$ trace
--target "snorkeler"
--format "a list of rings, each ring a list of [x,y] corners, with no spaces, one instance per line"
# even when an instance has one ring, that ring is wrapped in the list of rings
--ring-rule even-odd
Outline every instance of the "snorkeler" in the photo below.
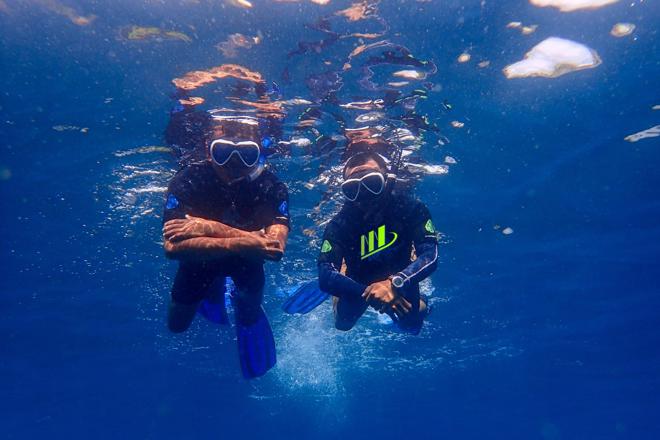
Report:
[[[187,329],[198,311],[210,320],[220,323],[228,323],[225,308],[225,290],[229,293],[235,314],[239,354],[243,375],[248,378],[261,376],[274,366],[276,359],[273,335],[261,304],[265,281],[263,264],[266,260],[279,261],[283,256],[289,231],[288,189],[265,165],[265,141],[260,131],[258,119],[247,116],[213,116],[208,114],[208,120],[201,125],[207,128],[203,137],[206,159],[188,164],[174,176],[168,186],[164,215],[163,238],[166,257],[180,261],[172,290],[168,318],[168,327],[172,332],[179,333]]]
[[[399,192],[395,187],[396,176],[388,173],[387,162],[376,151],[393,148],[386,140],[375,138],[359,141],[373,146],[350,157],[345,164],[341,189],[346,201],[340,212],[332,219],[326,228],[318,261],[320,289],[332,295],[336,329],[347,331],[353,327],[370,305],[381,313],[387,313],[400,328],[414,334],[419,333],[428,309],[426,302],[420,295],[419,282],[427,277],[436,269],[438,256],[436,231],[427,206],[404,192]],[[341,268],[345,263],[345,273]]]

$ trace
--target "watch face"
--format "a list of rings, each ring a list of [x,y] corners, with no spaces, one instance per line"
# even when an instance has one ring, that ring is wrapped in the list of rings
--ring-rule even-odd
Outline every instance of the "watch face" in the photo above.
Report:
[[[397,276],[397,277],[392,278],[392,285],[397,288],[402,287],[403,283],[403,279],[402,278]]]

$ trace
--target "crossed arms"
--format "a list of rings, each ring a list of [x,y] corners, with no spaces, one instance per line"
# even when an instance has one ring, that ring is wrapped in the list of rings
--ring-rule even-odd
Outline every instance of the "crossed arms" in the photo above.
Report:
[[[196,261],[210,260],[232,255],[239,255],[246,258],[278,261],[282,258],[286,245],[289,229],[286,225],[273,224],[261,231],[244,231],[219,222],[186,215],[185,218],[168,220],[163,227],[163,236],[165,253],[168,258],[183,261],[198,260]]]

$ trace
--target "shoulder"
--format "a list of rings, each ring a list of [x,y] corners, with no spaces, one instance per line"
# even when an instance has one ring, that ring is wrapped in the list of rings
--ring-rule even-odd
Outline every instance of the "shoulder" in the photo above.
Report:
[[[211,165],[205,161],[203,162],[195,162],[180,169],[173,177],[170,181],[169,187],[175,189],[191,189],[197,187],[202,184],[213,179],[213,171]]]
[[[346,230],[348,224],[349,218],[348,208],[345,205],[340,211],[333,216],[327,224],[325,229],[326,233],[338,234]]]
[[[429,211],[426,205],[420,200],[407,192],[402,193],[393,193],[394,202],[393,203],[395,211],[402,214],[404,218],[415,220],[420,216],[428,216]]]
[[[268,195],[279,196],[288,194],[288,188],[286,184],[280,181],[277,177],[272,171],[268,170],[264,170],[263,172],[253,183],[258,189],[259,191]]]
[[[205,177],[210,173],[208,172],[213,172],[211,164],[207,161],[203,161],[199,162],[195,162],[185,166],[178,171],[175,175],[172,180],[178,180],[196,178]]]

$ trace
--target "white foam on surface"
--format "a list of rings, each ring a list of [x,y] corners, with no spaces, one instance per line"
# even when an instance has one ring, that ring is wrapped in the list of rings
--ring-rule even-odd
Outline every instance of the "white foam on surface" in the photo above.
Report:
[[[601,64],[601,59],[594,50],[582,44],[569,40],[556,37],[550,37],[532,48],[526,55],[524,59],[505,67],[503,72],[507,78],[541,77],[554,78],[571,72],[595,67]]]
[[[538,7],[554,7],[563,12],[570,12],[582,9],[596,9],[611,4],[616,3],[620,0],[530,0],[531,4]]]

